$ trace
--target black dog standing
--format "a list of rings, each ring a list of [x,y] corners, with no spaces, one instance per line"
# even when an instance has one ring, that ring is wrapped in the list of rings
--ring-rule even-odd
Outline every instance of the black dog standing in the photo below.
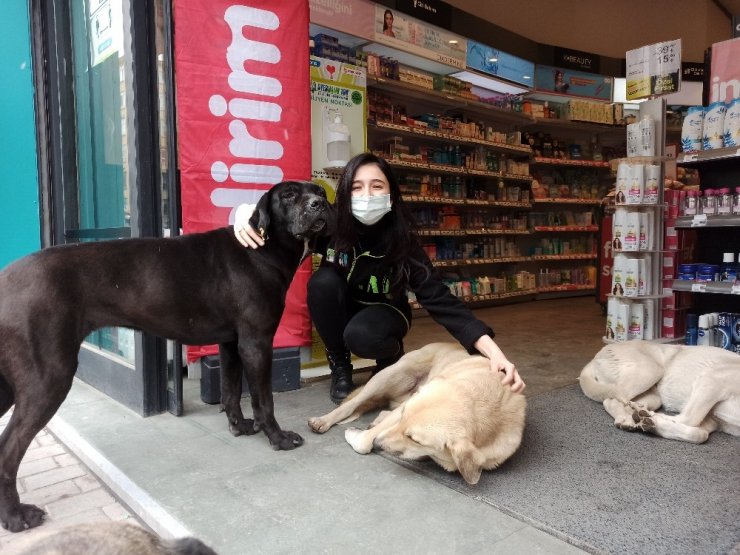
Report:
[[[264,431],[274,449],[287,451],[303,444],[303,438],[294,432],[282,430],[275,419],[271,380],[272,341],[284,309],[285,296],[297,267],[317,237],[332,232],[335,216],[323,190],[313,183],[292,181],[277,184],[260,199],[250,224],[270,237],[264,249],[243,249],[229,228],[165,239],[132,239],[52,247],[23,258],[0,272],[0,417],[15,403],[14,413],[0,438],[0,523],[13,532],[40,525],[45,512],[34,505],[20,503],[15,481],[21,460],[34,436],[46,425],[69,393],[76,370],[80,346],[85,337],[98,328],[109,326],[128,327],[189,344],[220,344],[222,400],[232,434],[239,435]],[[254,419],[245,419],[240,406],[242,365],[246,373]]]

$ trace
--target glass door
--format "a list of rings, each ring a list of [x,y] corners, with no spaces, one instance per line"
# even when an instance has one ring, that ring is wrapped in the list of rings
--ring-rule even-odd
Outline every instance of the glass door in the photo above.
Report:
[[[161,234],[160,190],[157,148],[156,74],[152,71],[154,54],[149,37],[152,28],[153,0],[69,0],[48,3],[43,0],[31,0],[35,27],[44,39],[35,45],[35,56],[45,61],[43,75],[37,77],[37,86],[44,97],[44,109],[39,121],[45,120],[47,128],[39,131],[43,160],[47,160],[47,175],[40,180],[50,201],[47,221],[54,244],[108,240]],[[77,376],[141,414],[159,413],[166,405],[165,345],[163,341],[126,328],[104,328],[89,335],[81,348]]]

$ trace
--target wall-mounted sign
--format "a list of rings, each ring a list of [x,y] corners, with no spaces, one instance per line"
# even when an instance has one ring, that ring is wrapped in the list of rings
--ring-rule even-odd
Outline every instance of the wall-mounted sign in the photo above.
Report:
[[[535,91],[553,94],[561,94],[605,101],[612,101],[613,78],[606,76],[548,66],[537,65],[535,71]]]
[[[553,66],[595,73],[600,72],[600,56],[590,53],[558,47],[553,47]]]
[[[355,36],[372,40],[374,36],[373,20],[375,15],[375,7],[373,3],[366,0],[309,0],[310,16],[311,22],[331,29],[335,29]]]
[[[703,82],[704,76],[704,63],[686,62],[681,62],[682,76],[682,81],[692,81]]]
[[[396,8],[400,11],[419,19],[443,28],[449,28],[451,21],[451,6],[438,0],[396,0]]]
[[[680,88],[681,78],[681,39],[658,43],[631,50],[626,53],[626,78],[627,100],[632,100],[677,92]]]
[[[709,99],[709,103],[720,102],[728,103],[736,98],[740,98],[740,68],[738,62],[740,58],[740,38],[736,38],[712,44],[712,51]]]
[[[471,40],[467,40],[467,66],[472,69],[530,87],[534,84],[534,63]]]
[[[375,5],[375,13],[374,38],[375,42],[383,44],[453,67],[464,69],[467,51],[467,41],[462,37],[407,16],[383,6]]]
[[[310,60],[311,91],[312,153],[312,179],[326,188],[330,199],[333,200],[337,174],[352,157],[366,150],[366,76],[364,68],[357,66],[323,58],[312,56]]]

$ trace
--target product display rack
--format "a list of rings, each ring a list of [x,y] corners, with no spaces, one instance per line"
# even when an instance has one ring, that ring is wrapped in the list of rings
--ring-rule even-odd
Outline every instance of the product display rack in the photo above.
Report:
[[[623,140],[625,125],[609,125],[552,118],[535,118],[523,127],[529,133],[535,147],[531,164],[533,176],[539,180],[538,184],[544,191],[533,191],[531,219],[536,220],[543,218],[558,218],[564,213],[569,217],[577,219],[590,215],[590,225],[540,225],[533,221],[534,241],[530,243],[530,250],[549,247],[549,243],[543,240],[550,234],[558,239],[561,245],[574,243],[578,245],[579,252],[565,254],[560,258],[548,256],[535,256],[533,267],[540,275],[543,270],[557,272],[559,267],[563,269],[565,274],[576,272],[580,281],[585,280],[589,285],[567,286],[554,286],[540,285],[541,298],[562,296],[595,294],[598,280],[597,270],[602,199],[610,183],[611,165],[608,161],[590,159],[595,153],[581,152],[583,158],[575,158],[569,150],[571,144],[595,143],[596,138],[609,137],[612,141]],[[552,141],[553,151],[551,156],[545,145],[548,139]],[[555,100],[535,94],[529,96],[536,100]],[[581,263],[573,265],[559,262],[569,260]],[[568,100],[567,96],[557,97],[557,102]]]
[[[482,243],[497,240],[513,242],[534,232],[526,227],[524,214],[532,208],[530,189],[532,178],[529,174],[506,171],[509,160],[526,163],[531,157],[531,149],[519,140],[508,142],[456,133],[459,128],[443,129],[419,124],[416,118],[410,117],[411,124],[369,118],[367,128],[369,148],[382,153],[394,169],[405,190],[403,198],[412,211],[433,211],[431,223],[417,217],[421,227],[418,234],[427,249],[431,249],[430,257],[434,266],[461,280],[478,280],[478,276],[500,274],[503,269],[508,273],[533,260],[522,252],[483,253]],[[399,106],[410,116],[429,113],[456,117],[489,128],[503,135],[513,132],[515,127],[532,119],[528,116],[481,102],[399,81],[370,76],[367,81],[368,91],[380,93]],[[466,157],[474,151],[484,152],[483,158],[496,157],[496,167],[445,164],[412,156],[395,156],[381,150],[389,141],[406,145],[408,150],[438,149],[456,147]],[[483,306],[512,299],[533,298],[537,292],[536,288],[524,288],[515,291],[507,290],[484,294],[460,295],[470,306]],[[410,194],[414,184],[430,177],[441,180],[458,179],[462,186],[454,195]],[[441,211],[454,211],[454,225],[442,225]],[[509,188],[519,189],[516,197],[508,198]],[[472,244],[476,244],[475,253],[465,252]],[[518,219],[516,223],[506,223],[509,217]],[[500,190],[505,187],[507,195],[501,195]],[[412,301],[413,308],[420,307]]]
[[[468,228],[464,225],[457,229],[423,226],[418,233],[422,239],[451,239],[463,242],[486,237],[509,237],[520,246],[520,255],[459,257],[443,258],[432,257],[434,266],[459,275],[461,279],[470,279],[477,275],[528,270],[533,277],[542,272],[553,272],[570,262],[579,275],[587,275],[585,263],[594,267],[588,285],[537,283],[537,287],[520,291],[463,297],[471,304],[541,294],[552,296],[595,293],[596,236],[600,226],[593,225],[528,225],[526,229]],[[477,198],[456,198],[404,193],[403,197],[410,207],[454,207],[463,218],[467,210],[483,210],[493,215],[521,215],[535,207],[544,212],[569,210],[576,213],[599,207],[601,200],[592,198],[560,198],[532,199],[530,187],[532,176],[515,173],[390,156],[384,153],[402,183],[406,176],[436,175],[444,178],[448,176],[485,183],[489,194],[503,181],[508,186],[521,187],[523,200],[488,200]],[[541,123],[530,115],[506,110],[478,101],[382,77],[368,76],[368,90],[381,93],[404,106],[409,115],[428,112],[461,116],[471,121],[479,121],[503,133]],[[507,143],[466,136],[444,130],[370,118],[367,127],[369,147],[377,151],[379,145],[396,140],[412,148],[416,145],[455,145],[463,149],[481,148],[508,159],[555,167],[587,169],[593,171],[610,170],[609,162],[532,158],[532,150],[528,145]],[[532,250],[532,242],[548,237],[566,244],[570,237],[586,237],[593,236],[593,247],[587,252],[527,255]],[[612,131],[619,128],[576,122],[559,122],[569,129],[584,133]],[[565,272],[570,275],[571,270],[565,265]]]
[[[675,226],[679,233],[691,231],[696,233],[696,242],[693,255],[693,261],[707,263],[720,263],[724,252],[733,252],[736,258],[740,252],[740,214],[726,215],[708,215],[701,214],[696,216],[681,216],[677,218]],[[714,189],[724,186],[736,187],[740,182],[740,150],[737,146],[696,152],[682,152],[677,157],[678,164],[698,169],[700,176],[701,190]],[[698,314],[712,312],[740,312],[740,282],[698,282],[675,279],[673,283],[673,290],[688,292],[691,298],[692,311]]]
[[[622,326],[623,340],[629,340],[630,333],[634,331],[636,322],[640,320],[639,315],[644,310],[643,320],[639,322],[642,334],[648,328],[653,336],[645,338],[657,342],[674,342],[674,337],[663,337],[663,300],[671,295],[663,291],[661,282],[664,250],[663,235],[665,206],[664,201],[665,151],[666,104],[664,99],[654,99],[640,103],[640,119],[647,117],[652,118],[655,124],[654,149],[658,156],[633,156],[617,161],[629,164],[658,165],[660,170],[657,180],[657,198],[655,203],[636,203],[620,202],[614,206],[630,213],[652,213],[652,225],[649,231],[653,236],[653,248],[641,250],[614,249],[615,259],[614,267],[616,273],[617,255],[622,256],[628,259],[642,258],[649,262],[650,270],[649,276],[650,286],[643,295],[629,296],[615,293],[617,278],[613,278],[611,294],[606,296],[609,300],[607,312],[607,332],[603,339],[604,343],[611,343],[620,338],[616,330]],[[628,307],[624,313],[613,300]],[[632,305],[642,305],[642,310],[637,311],[637,317]]]

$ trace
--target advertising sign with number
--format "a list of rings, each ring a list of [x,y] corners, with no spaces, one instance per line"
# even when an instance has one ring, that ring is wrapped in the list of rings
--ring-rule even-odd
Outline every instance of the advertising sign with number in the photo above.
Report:
[[[681,80],[681,39],[645,46],[626,52],[626,76],[627,100],[631,100],[674,93],[680,90]]]

